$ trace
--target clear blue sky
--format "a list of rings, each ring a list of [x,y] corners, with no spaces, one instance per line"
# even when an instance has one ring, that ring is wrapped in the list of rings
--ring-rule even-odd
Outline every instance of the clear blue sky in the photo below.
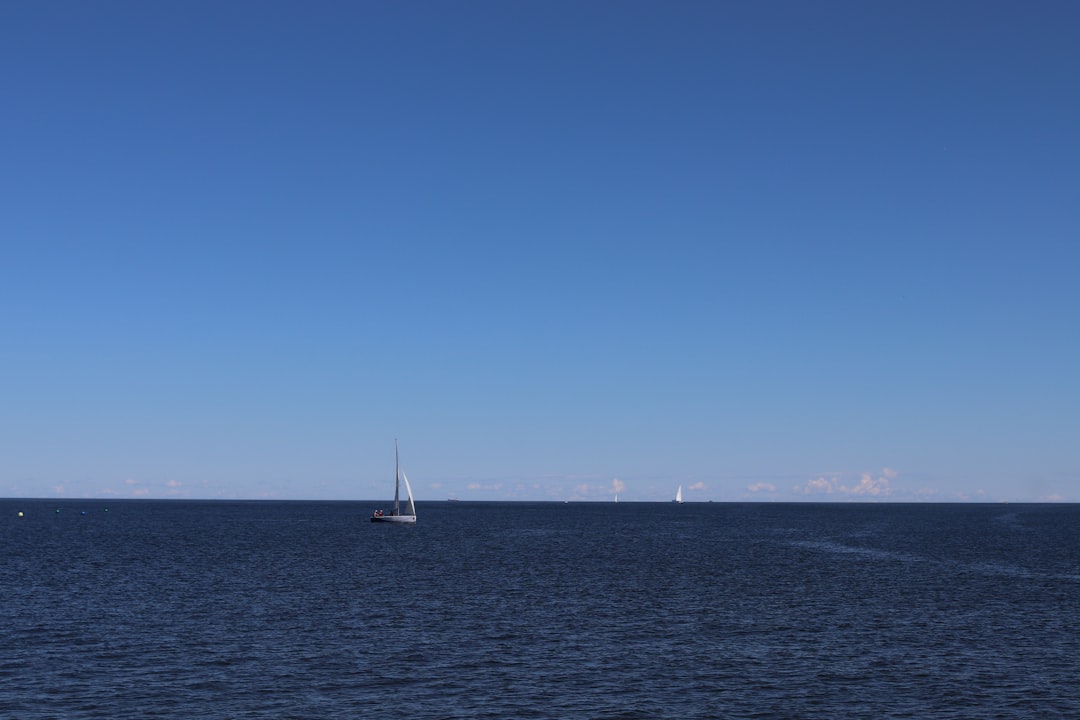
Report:
[[[1080,4],[1073,2],[68,2],[11,0],[0,12],[0,496],[370,499],[391,493],[395,436],[419,500],[466,499],[670,499],[680,483],[688,500],[1080,500]]]

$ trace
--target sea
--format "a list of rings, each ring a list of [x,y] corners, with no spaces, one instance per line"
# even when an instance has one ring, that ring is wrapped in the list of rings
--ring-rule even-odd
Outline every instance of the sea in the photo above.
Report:
[[[577,503],[418,502],[416,526],[369,523],[376,502],[13,500],[0,500],[0,717],[16,719],[177,719],[322,718],[681,720],[696,718],[956,718],[1080,719],[1080,505],[897,504]]]

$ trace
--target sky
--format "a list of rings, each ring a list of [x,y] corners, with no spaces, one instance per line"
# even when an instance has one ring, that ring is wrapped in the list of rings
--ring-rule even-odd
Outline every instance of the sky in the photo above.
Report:
[[[1073,2],[639,2],[635,1],[167,2],[11,0],[0,12],[0,497],[370,499],[392,494],[395,438],[417,499],[669,501],[681,484],[687,501],[1080,501],[1080,4]]]

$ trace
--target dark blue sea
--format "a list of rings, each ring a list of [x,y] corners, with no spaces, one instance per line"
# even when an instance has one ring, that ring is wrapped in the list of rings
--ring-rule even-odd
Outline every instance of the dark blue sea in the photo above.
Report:
[[[370,524],[367,518],[375,503],[335,502],[101,501],[0,500],[0,717],[24,719],[271,718],[564,718],[605,720],[719,718],[1080,718],[1080,505],[541,503],[419,503],[416,526]]]

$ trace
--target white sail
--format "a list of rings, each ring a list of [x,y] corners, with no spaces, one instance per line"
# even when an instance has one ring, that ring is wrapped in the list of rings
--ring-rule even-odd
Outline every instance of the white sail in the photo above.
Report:
[[[682,487],[683,486],[679,485],[677,491],[674,502],[679,503],[683,503],[682,491]]]
[[[405,509],[404,515],[407,515],[415,517],[416,514],[414,504],[413,497],[408,479],[403,469],[401,472],[401,477],[404,482],[408,498]]]

